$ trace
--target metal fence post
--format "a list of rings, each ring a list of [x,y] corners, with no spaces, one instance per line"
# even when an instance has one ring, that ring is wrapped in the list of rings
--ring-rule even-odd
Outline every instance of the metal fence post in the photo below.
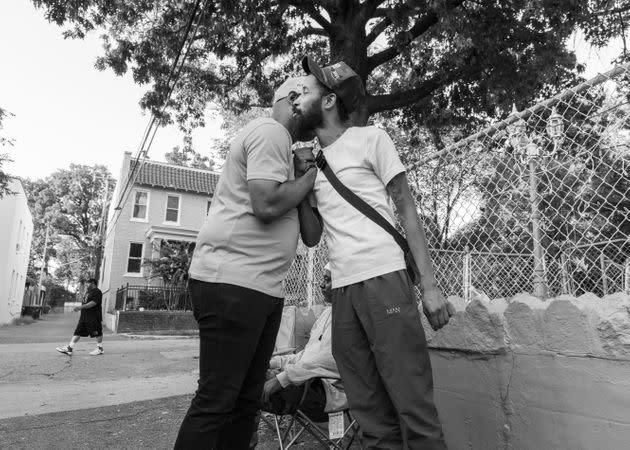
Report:
[[[529,169],[531,216],[533,245],[534,267],[533,279],[534,289],[534,296],[543,299],[547,297],[547,287],[545,282],[544,253],[542,242],[540,226],[541,213],[540,212],[540,198],[538,194],[537,161],[537,157],[532,150],[529,159]],[[536,152],[538,151],[537,144],[532,143],[531,146],[536,148]]]
[[[568,294],[573,295],[573,291],[571,285],[568,267],[568,263],[569,261],[566,254],[566,245],[563,245],[560,256],[561,262],[561,285],[562,283],[561,290],[562,294]]]
[[[465,303],[469,303],[470,299],[471,277],[471,255],[469,246],[466,246],[463,261],[463,292]]]
[[[606,295],[608,291],[608,283],[606,271],[606,265],[605,256],[602,251],[600,255],[601,277],[602,281],[603,295]]]
[[[624,269],[624,290],[626,294],[630,295],[630,257],[629,257],[625,260]]]
[[[307,258],[308,262],[307,267],[307,293],[306,291],[307,297],[307,305],[310,309],[313,303],[313,293],[314,271],[314,254],[315,248],[307,248]]]
[[[127,283],[123,293],[123,311],[126,311],[127,300],[127,296],[129,288],[129,283]]]

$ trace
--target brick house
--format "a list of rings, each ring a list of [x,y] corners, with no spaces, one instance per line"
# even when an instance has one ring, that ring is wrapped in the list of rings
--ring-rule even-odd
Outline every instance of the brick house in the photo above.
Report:
[[[112,219],[133,165],[131,153],[125,152],[122,168],[111,202],[110,215],[100,274],[99,286],[103,292],[103,308],[105,313],[115,309],[116,291],[123,286],[153,286],[162,284],[160,280],[151,278],[149,273],[150,269],[142,264],[147,260],[159,256],[161,241],[194,243],[207,214],[210,203],[220,175],[211,171],[190,168],[149,160],[143,160],[130,194],[120,209],[120,216],[116,222],[112,224]],[[107,313],[104,318],[109,327],[108,318]]]

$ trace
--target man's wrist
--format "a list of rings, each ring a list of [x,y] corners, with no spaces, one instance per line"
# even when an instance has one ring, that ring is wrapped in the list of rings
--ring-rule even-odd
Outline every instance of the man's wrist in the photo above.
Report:
[[[291,383],[287,374],[284,370],[283,372],[277,373],[276,378],[279,384],[282,388],[286,388],[287,386],[291,384]]]
[[[423,292],[432,292],[439,291],[439,287],[436,280],[431,280],[426,283],[422,283],[422,288]]]

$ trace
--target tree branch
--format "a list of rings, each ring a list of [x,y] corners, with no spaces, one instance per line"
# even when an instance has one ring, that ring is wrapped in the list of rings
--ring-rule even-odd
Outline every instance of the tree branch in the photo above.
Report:
[[[399,55],[412,41],[426,32],[430,28],[437,23],[439,18],[436,10],[429,10],[424,17],[420,18],[409,30],[398,35],[403,37],[402,42],[388,48],[368,58],[368,71],[370,72],[375,68],[392,59]],[[455,8],[462,4],[465,0],[450,0],[445,7],[450,10]]]
[[[301,30],[299,34],[305,36],[313,35],[317,35],[326,37],[330,37],[328,33],[325,29],[321,28],[313,27],[308,27],[302,30]]]
[[[385,31],[391,24],[391,20],[387,16],[374,26],[368,35],[367,34],[366,40],[368,45],[375,41],[377,37]]]
[[[311,17],[316,22],[331,36],[334,34],[334,28],[330,22],[324,18],[321,14],[316,8],[312,1],[304,0],[291,0],[286,3],[305,13]]]
[[[437,75],[425,81],[425,82],[417,88],[391,94],[372,96],[368,96],[367,101],[368,111],[369,115],[387,110],[394,109],[410,105],[429,95],[434,91],[448,82],[445,79]]]
[[[363,23],[367,23],[367,21],[375,15],[381,4],[383,4],[385,0],[368,0],[363,3],[361,10],[361,14]]]
[[[372,114],[383,111],[408,106],[413,104],[430,95],[436,90],[449,84],[456,79],[470,76],[480,72],[483,69],[478,65],[467,65],[446,73],[440,72],[425,81],[416,88],[392,94],[373,96],[367,96],[367,102],[368,114]]]
[[[394,10],[391,8],[378,8],[373,12],[372,17],[386,17]]]

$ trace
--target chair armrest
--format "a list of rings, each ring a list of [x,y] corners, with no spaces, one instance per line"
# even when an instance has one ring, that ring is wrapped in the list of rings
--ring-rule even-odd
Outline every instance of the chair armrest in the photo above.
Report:
[[[279,349],[273,352],[272,355],[273,356],[280,356],[293,353],[295,352],[295,347],[289,347],[287,348]]]

